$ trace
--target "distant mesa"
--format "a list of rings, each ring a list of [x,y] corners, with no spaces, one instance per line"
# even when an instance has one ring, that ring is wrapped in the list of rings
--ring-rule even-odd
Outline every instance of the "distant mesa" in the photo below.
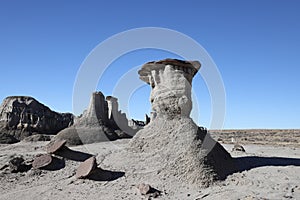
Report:
[[[118,108],[118,99],[114,97],[110,96],[105,97],[100,91],[94,92],[91,96],[90,103],[87,110],[78,118],[77,118],[72,126],[61,131],[58,134],[53,140],[67,140],[67,145],[78,145],[98,142],[109,141],[115,140],[123,138],[130,138],[139,130],[145,125],[145,123],[133,120],[128,120],[125,113],[122,113]]]
[[[32,97],[26,96],[9,96],[4,99],[0,107],[0,143],[14,143],[19,141],[29,136],[37,134],[44,134],[48,135],[52,134],[56,134],[63,129],[68,127],[72,125],[74,117],[72,113],[60,113],[53,111],[49,108],[36,100]]]

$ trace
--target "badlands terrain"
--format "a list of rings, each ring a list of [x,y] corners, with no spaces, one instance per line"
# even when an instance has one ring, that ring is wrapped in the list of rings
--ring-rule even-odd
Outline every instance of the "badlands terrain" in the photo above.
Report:
[[[171,59],[164,60],[148,62],[142,66],[138,73],[141,79],[152,88],[150,96],[152,111],[145,121],[129,120],[118,108],[118,98],[110,96],[105,96],[100,92],[95,92],[91,95],[90,104],[81,116],[77,117],[70,113],[58,113],[50,109],[31,97],[18,96],[6,97],[0,107],[0,200],[20,199],[24,200],[41,199],[63,199],[108,199],[173,199],[186,200],[215,199],[300,199],[300,161],[299,130],[209,130],[196,124],[190,116],[192,108],[191,87],[193,78],[201,66],[200,62]]]
[[[164,179],[156,179],[154,178],[158,171],[160,163],[156,163],[154,159],[145,154],[136,154],[128,155],[126,149],[131,139],[116,140],[118,141],[96,143],[70,147],[72,150],[86,153],[96,155],[99,167],[106,171],[106,172],[90,179],[75,179],[75,174],[80,162],[69,159],[63,159],[63,165],[57,169],[49,170],[31,169],[27,172],[11,173],[6,169],[0,171],[0,199],[6,200],[19,199],[29,200],[34,199],[131,199],[145,199],[148,197],[142,196],[136,186],[141,183],[145,183],[149,184],[154,188],[161,191],[161,195],[156,199],[189,199],[193,200],[200,199],[290,199],[300,199],[300,148],[292,145],[275,145],[267,143],[263,144],[244,144],[245,152],[231,151],[234,144],[222,144],[225,148],[233,157],[237,159],[240,165],[240,171],[228,176],[226,180],[217,182],[209,187],[199,188],[180,182],[172,177],[167,177]],[[12,157],[19,156],[23,156],[25,160],[31,160],[38,154],[45,153],[45,147],[48,142],[27,142],[23,141],[15,144],[5,144],[1,145],[0,158],[0,167],[6,164]],[[141,160],[148,163],[149,167],[145,168],[140,167],[138,163]],[[229,136],[228,140],[232,140]]]

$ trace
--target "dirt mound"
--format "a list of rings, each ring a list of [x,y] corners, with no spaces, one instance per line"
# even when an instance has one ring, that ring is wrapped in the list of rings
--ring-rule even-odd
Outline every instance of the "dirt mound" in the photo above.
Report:
[[[161,163],[158,176],[162,178],[167,178],[171,176],[174,176],[183,181],[190,184],[202,186],[208,186],[216,180],[222,180],[224,179],[235,170],[234,162],[229,153],[218,143],[211,138],[205,129],[199,128],[190,118],[184,117],[170,120],[165,118],[157,118],[144,128],[137,133],[129,144],[129,151],[149,153],[156,155],[156,159]],[[145,168],[147,168],[147,162],[138,164],[145,164]]]

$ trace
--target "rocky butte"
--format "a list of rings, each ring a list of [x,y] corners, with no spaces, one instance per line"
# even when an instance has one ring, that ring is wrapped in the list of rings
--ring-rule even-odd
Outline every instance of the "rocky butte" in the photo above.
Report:
[[[196,125],[190,117],[190,113],[192,108],[191,93],[192,80],[194,76],[200,68],[201,64],[197,61],[185,61],[173,59],[167,59],[163,60],[145,63],[139,71],[140,78],[152,87],[150,98],[153,112],[151,121],[133,137],[129,144],[129,150],[135,153],[146,153],[149,157],[155,157],[156,161],[161,163],[159,171],[159,179],[167,179],[171,176],[190,184],[195,184],[199,186],[207,186],[216,180],[220,180],[225,179],[228,174],[232,173],[235,169],[232,157],[221,145],[212,139],[205,129]],[[146,169],[150,161],[138,163],[145,166]]]
[[[52,110],[46,106],[42,104],[32,97],[26,96],[11,96],[4,99],[0,107],[0,143],[13,143],[32,135],[37,134],[56,134],[61,130],[73,124],[73,114],[69,113],[59,113]]]

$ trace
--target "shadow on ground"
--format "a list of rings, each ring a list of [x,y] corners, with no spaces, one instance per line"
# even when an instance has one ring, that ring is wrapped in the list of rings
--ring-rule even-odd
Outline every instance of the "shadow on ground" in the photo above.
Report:
[[[78,151],[73,150],[68,148],[69,147],[65,147],[55,153],[57,155],[70,160],[82,162],[89,158],[93,156],[93,155],[86,153]]]
[[[96,181],[112,181],[117,179],[125,175],[125,172],[112,171],[100,169],[101,168],[96,168],[88,177],[88,179]]]
[[[56,158],[58,157],[53,157],[52,160],[52,162],[48,165],[40,169],[42,169],[50,171],[54,171],[59,170],[65,167],[65,163],[64,159]]]
[[[241,172],[247,170],[248,170],[259,167],[270,166],[300,166],[300,159],[296,158],[275,157],[266,157],[250,156],[246,156],[248,157],[243,157],[233,158],[235,162],[237,167],[237,171],[235,172]]]

